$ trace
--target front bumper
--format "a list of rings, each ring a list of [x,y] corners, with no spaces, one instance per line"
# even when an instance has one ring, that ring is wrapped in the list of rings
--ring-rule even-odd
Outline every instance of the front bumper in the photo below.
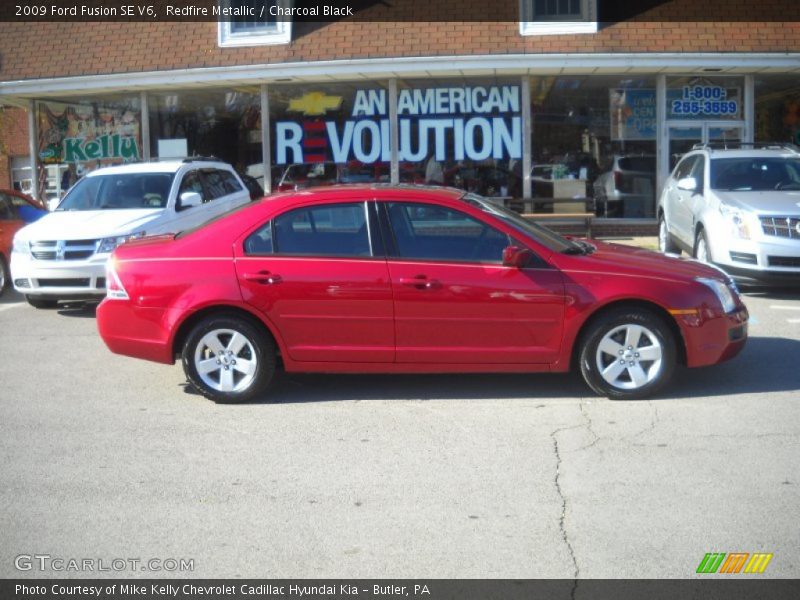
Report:
[[[81,260],[38,260],[29,255],[11,253],[11,278],[16,291],[28,295],[57,298],[100,297],[106,293],[105,270],[108,254],[101,255]]]
[[[784,238],[768,236],[763,236],[756,240],[747,240],[731,239],[721,240],[717,247],[712,249],[712,258],[714,263],[740,282],[746,284],[774,284],[793,285],[800,284],[800,238]]]
[[[742,303],[735,310],[725,314],[705,308],[700,309],[697,315],[683,315],[677,318],[686,342],[686,358],[688,367],[697,367],[713,365],[732,359],[741,352],[746,343],[748,332],[748,325],[749,313]]]

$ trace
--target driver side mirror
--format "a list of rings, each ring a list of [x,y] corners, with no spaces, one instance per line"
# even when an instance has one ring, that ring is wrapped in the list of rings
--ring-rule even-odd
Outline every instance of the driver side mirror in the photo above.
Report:
[[[200,194],[196,192],[183,192],[180,196],[176,209],[178,211],[195,206],[198,206],[202,204],[202,198]]]
[[[693,192],[697,190],[698,185],[696,179],[693,177],[686,177],[681,179],[677,183],[677,187],[681,190]]]
[[[533,257],[533,253],[529,249],[516,246],[507,246],[503,252],[503,265],[509,267],[522,268],[528,265]]]

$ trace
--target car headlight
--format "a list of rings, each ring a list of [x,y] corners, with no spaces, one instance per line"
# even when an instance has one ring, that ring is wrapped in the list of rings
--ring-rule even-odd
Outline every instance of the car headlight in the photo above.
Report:
[[[100,240],[97,251],[98,254],[109,253],[113,251],[117,246],[127,241],[143,237],[146,235],[146,231],[140,231],[135,233],[127,235],[104,238]]]
[[[747,240],[751,239],[751,233],[749,225],[747,221],[746,214],[739,210],[720,204],[720,211],[729,223],[731,233],[734,238]]]
[[[735,296],[736,292],[732,287],[724,282],[715,279],[705,278],[696,278],[695,280],[712,290],[719,300],[723,310],[726,313],[732,312],[736,306]]]
[[[23,240],[15,236],[12,243],[12,252],[17,253],[23,255],[30,255],[30,245],[27,240]]]

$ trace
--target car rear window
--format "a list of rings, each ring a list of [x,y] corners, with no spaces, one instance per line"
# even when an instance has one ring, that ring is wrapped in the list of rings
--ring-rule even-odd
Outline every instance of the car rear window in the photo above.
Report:
[[[620,169],[632,171],[655,172],[656,166],[655,157],[646,157],[643,156],[639,157],[626,157],[620,158],[618,162]]]

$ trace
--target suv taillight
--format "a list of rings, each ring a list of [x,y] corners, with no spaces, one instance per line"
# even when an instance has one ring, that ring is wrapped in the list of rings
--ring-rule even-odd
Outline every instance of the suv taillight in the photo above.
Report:
[[[613,171],[613,172],[615,188],[616,190],[620,191],[622,186],[623,176],[622,172],[617,170]]]
[[[114,267],[114,263],[113,259],[109,259],[106,265],[106,292],[107,298],[112,299],[128,300],[129,296],[124,288]]]

